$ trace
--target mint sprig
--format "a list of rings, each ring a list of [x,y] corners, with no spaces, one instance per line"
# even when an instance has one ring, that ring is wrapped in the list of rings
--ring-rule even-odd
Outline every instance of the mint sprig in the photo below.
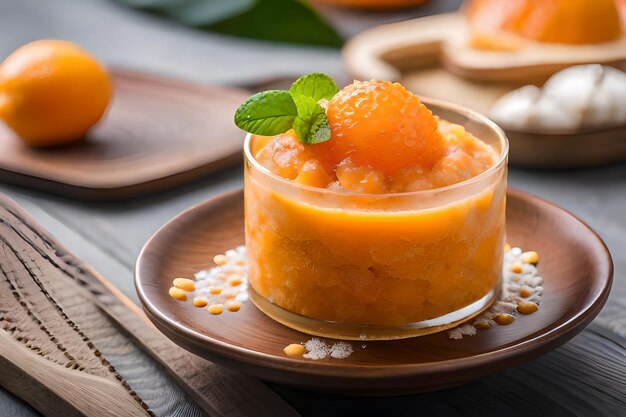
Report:
[[[304,143],[309,144],[321,143],[329,139],[331,135],[330,126],[324,110],[318,102],[320,100],[330,100],[338,91],[336,84],[329,76],[319,73],[312,73],[299,78],[294,82],[288,91],[280,90],[271,90],[258,93],[252,96],[237,109],[234,119],[236,125],[243,130],[255,134],[269,136],[284,133],[293,127],[299,140]]]

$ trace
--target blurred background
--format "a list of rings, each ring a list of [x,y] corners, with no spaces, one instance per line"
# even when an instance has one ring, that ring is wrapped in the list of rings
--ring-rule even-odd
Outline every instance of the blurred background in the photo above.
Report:
[[[420,7],[380,12],[349,9],[311,2],[263,0],[259,1],[249,0],[119,0],[57,0],[53,2],[37,0],[1,0],[0,5],[0,23],[3,35],[0,44],[0,56],[4,57],[18,47],[30,41],[43,38],[56,38],[74,41],[90,51],[109,65],[138,69],[204,82],[234,84],[244,84],[279,75],[296,77],[304,73],[315,71],[325,72],[334,77],[344,79],[340,57],[340,49],[345,39],[365,29],[382,23],[397,21],[441,11],[451,11],[459,6],[461,0],[442,0]]]

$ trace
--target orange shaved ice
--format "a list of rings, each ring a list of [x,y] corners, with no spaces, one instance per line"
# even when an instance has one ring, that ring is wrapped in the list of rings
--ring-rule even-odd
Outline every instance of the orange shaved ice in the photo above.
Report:
[[[374,194],[380,194],[386,192],[386,180],[385,175],[378,171],[367,167],[353,165],[351,160],[348,158],[338,165],[336,172],[337,179],[343,189],[359,193]]]
[[[309,327],[290,315],[281,315],[286,311],[310,318],[348,325],[348,338],[363,337],[352,326],[385,326],[382,335],[361,333],[371,339],[407,337],[404,326],[431,320],[450,320],[449,313],[465,319],[487,307],[501,277],[505,234],[506,180],[506,140],[491,124],[482,122],[479,139],[460,125],[438,118],[413,94],[399,84],[382,81],[356,81],[336,94],[329,102],[323,103],[330,126],[330,140],[316,144],[300,143],[293,130],[270,138],[251,135],[247,140],[244,180],[245,225],[249,284],[255,295],[281,309],[270,317],[298,330],[335,338],[347,335],[331,333],[316,323]],[[451,106],[441,104],[433,108],[455,120],[481,122],[480,118]],[[391,337],[389,326],[401,326]],[[444,329],[437,324],[430,331]]]
[[[332,178],[322,164],[317,159],[308,159],[303,165],[294,182],[309,186],[323,188],[327,187],[332,180]]]

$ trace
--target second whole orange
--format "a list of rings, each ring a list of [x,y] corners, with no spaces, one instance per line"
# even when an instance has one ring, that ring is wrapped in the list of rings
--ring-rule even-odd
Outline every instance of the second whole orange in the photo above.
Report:
[[[489,35],[497,40],[505,34],[513,34],[528,39],[540,42],[571,44],[590,44],[614,41],[623,36],[625,28],[621,28],[619,10],[626,7],[621,5],[624,0],[497,0],[467,0],[465,7],[471,29],[474,34]],[[626,9],[621,11],[626,17]]]

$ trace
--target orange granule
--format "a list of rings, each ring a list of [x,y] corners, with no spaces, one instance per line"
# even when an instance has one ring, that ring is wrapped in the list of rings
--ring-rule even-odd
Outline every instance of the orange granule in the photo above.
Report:
[[[353,165],[351,160],[347,158],[339,164],[336,170],[336,175],[341,187],[347,190],[360,193],[373,194],[379,194],[386,192],[386,180],[384,175],[378,171],[364,166]]]
[[[331,176],[324,167],[321,162],[312,158],[307,160],[302,164],[299,172],[295,179],[295,182],[301,184],[315,187],[326,188],[332,180]]]
[[[272,139],[255,154],[256,160],[276,174],[292,180],[297,177],[306,161],[313,156],[307,146],[299,142],[293,130],[287,132],[276,136]]]

